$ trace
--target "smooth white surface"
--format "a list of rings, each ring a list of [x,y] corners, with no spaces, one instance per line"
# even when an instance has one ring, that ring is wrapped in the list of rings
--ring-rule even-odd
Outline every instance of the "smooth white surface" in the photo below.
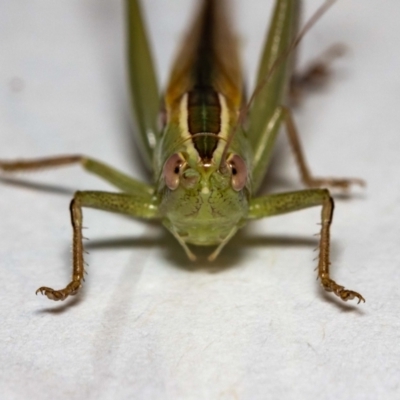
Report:
[[[108,185],[74,167],[20,176],[15,184],[0,182],[0,392],[3,399],[325,399],[400,399],[400,250],[400,133],[400,33],[398,1],[348,0],[338,2],[303,41],[301,60],[307,62],[335,42],[345,43],[349,49],[346,57],[334,63],[332,81],[326,89],[309,95],[295,115],[310,164],[317,175],[356,176],[368,180],[366,191],[356,189],[352,200],[338,200],[332,232],[332,272],[337,281],[365,295],[366,305],[343,304],[320,290],[314,271],[318,208],[252,224],[229,244],[211,268],[205,261],[205,250],[196,266],[190,263],[177,243],[159,227],[92,210],[84,210],[86,236],[90,237],[89,274],[82,293],[70,301],[55,303],[33,293],[40,285],[63,287],[70,277],[70,230],[68,205],[74,189],[109,189]],[[89,154],[145,180],[145,173],[132,143],[124,68],[122,2],[114,0],[18,1],[0,3],[0,158],[33,157],[74,153]],[[195,2],[146,0],[145,7],[161,81],[165,82],[172,55]],[[247,77],[253,77],[272,2],[235,1],[237,25],[242,39]],[[293,190],[301,187],[291,154],[282,139],[271,174],[267,191]],[[307,2],[307,16],[320,2]]]

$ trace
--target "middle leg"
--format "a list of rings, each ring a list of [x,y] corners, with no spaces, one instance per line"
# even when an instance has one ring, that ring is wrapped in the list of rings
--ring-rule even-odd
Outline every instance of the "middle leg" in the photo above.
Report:
[[[86,191],[84,192],[77,192],[70,204],[71,222],[73,230],[73,269],[71,282],[63,289],[57,290],[47,287],[40,287],[36,293],[40,292],[52,300],[65,300],[68,296],[76,294],[81,287],[84,276],[84,260],[83,256],[84,252],[83,244],[82,225],[83,221],[82,208],[87,207],[124,214],[139,218],[148,219],[153,219],[158,218],[158,208],[151,195],[134,196],[129,194],[94,191]]]
[[[355,184],[361,186],[365,186],[365,182],[361,179],[355,178],[322,178],[313,176],[307,164],[303,149],[300,142],[298,132],[290,109],[286,107],[281,107],[283,119],[285,123],[290,144],[293,151],[297,166],[298,166],[302,182],[309,187],[328,187],[339,188],[346,191],[351,185]]]
[[[10,161],[0,160],[0,171],[7,173],[11,173],[35,171],[43,169],[48,169],[72,165],[79,164],[87,171],[105,180],[114,186],[125,192],[133,194],[147,193],[154,194],[154,189],[150,186],[134,179],[104,163],[88,157],[80,155],[63,155],[58,156],[34,159],[27,159]]]

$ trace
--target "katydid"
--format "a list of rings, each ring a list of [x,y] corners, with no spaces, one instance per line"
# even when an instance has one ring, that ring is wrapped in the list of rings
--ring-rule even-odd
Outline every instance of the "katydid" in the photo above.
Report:
[[[97,160],[82,155],[70,155],[34,160],[0,161],[0,170],[7,172],[24,171],[69,165],[76,163],[118,188],[122,192],[76,191],[70,205],[73,234],[73,267],[72,280],[65,288],[58,290],[43,286],[36,291],[53,300],[63,300],[76,293],[81,288],[85,270],[83,257],[82,210],[86,207],[125,214],[136,218],[161,221],[183,247],[189,259],[194,260],[195,256],[187,245],[217,246],[208,258],[213,261],[233,235],[249,221],[316,206],[322,207],[319,251],[318,276],[324,289],[335,294],[344,301],[356,298],[358,302],[365,301],[361,295],[338,284],[330,276],[330,232],[334,203],[328,190],[320,187],[328,186],[346,189],[352,184],[362,184],[358,179],[328,179],[314,178],[307,167],[290,110],[283,105],[292,74],[292,51],[299,36],[298,31],[300,0],[276,0],[271,23],[262,55],[257,78],[257,89],[246,107],[236,39],[227,20],[223,0],[203,0],[196,19],[177,56],[161,104],[149,46],[138,0],[126,0],[130,82],[133,108],[140,137],[140,144],[147,164],[153,171],[153,185],[142,183]],[[311,188],[293,192],[256,196],[267,170],[278,131],[283,125],[286,129],[304,184]]]

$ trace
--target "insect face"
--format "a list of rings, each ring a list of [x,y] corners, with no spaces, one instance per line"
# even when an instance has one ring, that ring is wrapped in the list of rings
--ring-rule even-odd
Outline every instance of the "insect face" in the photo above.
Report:
[[[248,196],[246,185],[248,177],[247,170],[244,160],[238,155],[231,155],[227,160],[228,167],[223,171],[219,170],[218,163],[201,161],[194,165],[181,153],[175,153],[167,159],[164,165],[160,190],[164,192],[160,208],[164,218],[164,223],[174,234],[179,236],[184,242],[199,245],[205,245],[220,244],[239,223],[246,218],[248,207]]]

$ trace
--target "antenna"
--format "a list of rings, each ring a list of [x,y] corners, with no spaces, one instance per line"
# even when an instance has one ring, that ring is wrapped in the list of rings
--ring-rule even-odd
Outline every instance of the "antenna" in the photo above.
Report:
[[[315,24],[337,0],[326,0],[326,2],[320,6],[307,22],[293,41],[275,60],[267,74],[259,83],[254,90],[247,104],[240,110],[237,123],[226,141],[226,144],[222,154],[219,168],[221,172],[225,172],[227,167],[226,164],[227,153],[230,146],[237,131],[244,121],[255,98],[265,86],[271,78],[277,68],[290,54],[298,45],[306,34]]]

